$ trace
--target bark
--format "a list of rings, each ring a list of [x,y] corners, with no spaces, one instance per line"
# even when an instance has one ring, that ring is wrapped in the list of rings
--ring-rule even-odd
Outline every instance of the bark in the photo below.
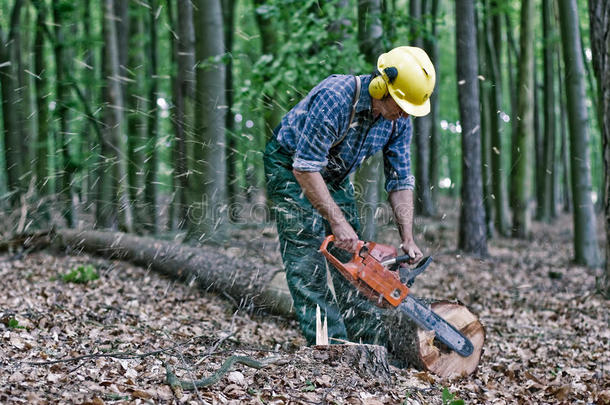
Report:
[[[149,22],[148,26],[149,32],[149,68],[148,75],[151,79],[149,88],[148,99],[151,103],[148,118],[148,135],[146,151],[145,184],[145,211],[149,221],[144,224],[148,231],[154,234],[158,233],[159,221],[157,209],[158,189],[157,173],[158,157],[157,143],[158,141],[158,107],[156,102],[158,95],[158,85],[157,72],[158,68],[157,41],[157,23],[156,19],[157,5],[157,0],[152,0],[151,4],[152,6],[149,12]]]
[[[36,165],[37,189],[39,194],[44,196],[51,193],[49,174],[49,113],[48,102],[46,98],[48,91],[48,69],[46,68],[44,42],[44,26],[46,18],[46,8],[38,9],[34,45],[34,72],[38,77],[35,83],[37,114],[37,119],[36,154]]]
[[[436,206],[438,197],[438,185],[440,177],[439,173],[440,161],[440,136],[437,123],[439,107],[438,106],[439,99],[438,84],[436,91],[431,95],[431,107],[430,118],[432,123],[430,131],[429,151],[429,181],[431,192],[432,207],[436,210]],[[433,0],[425,2],[430,6],[429,11],[426,7],[426,13],[430,15],[430,32],[424,41],[424,46],[431,59],[436,71],[436,81],[440,84],[440,60],[438,39],[437,32],[437,20],[439,13],[439,4],[440,0]]]
[[[53,2],[53,15],[55,34],[54,52],[56,71],[56,104],[55,113],[59,128],[56,146],[60,147],[57,151],[61,157],[61,168],[58,174],[57,191],[60,197],[62,208],[62,213],[69,227],[75,227],[77,222],[77,207],[74,203],[72,183],[72,179],[76,171],[70,151],[71,131],[70,123],[71,117],[68,107],[70,96],[69,84],[70,76],[67,50],[64,45],[66,41],[66,31],[70,23],[70,16],[60,2]]]
[[[361,237],[365,240],[374,240],[376,232],[375,214],[379,201],[379,181],[382,164],[382,159],[380,155],[376,155],[369,158],[356,172],[355,185],[358,192],[358,207],[362,226]],[[379,0],[358,0],[358,43],[360,51],[364,54],[366,60],[376,69],[378,56],[383,52],[382,45],[383,28],[381,20],[381,5]]]
[[[602,151],[604,159],[605,177],[605,191],[603,199],[604,203],[606,238],[606,259],[604,275],[601,287],[606,296],[610,298],[610,53],[610,0],[589,0],[589,15],[591,32],[590,36],[593,54],[593,66],[597,79],[600,110],[600,123],[602,134]]]
[[[539,186],[543,191],[542,205],[540,212],[540,217],[543,221],[548,222],[556,216],[554,186],[557,169],[555,156],[556,122],[556,115],[555,111],[556,107],[555,82],[554,60],[556,52],[553,1],[549,0],[543,0],[542,5],[542,19],[544,44],[543,51],[544,73],[544,144],[543,171],[542,182]]]
[[[128,148],[128,178],[130,203],[134,209],[134,228],[138,233],[146,229],[147,217],[145,208],[144,193],[146,186],[145,170],[146,160],[146,144],[148,136],[147,117],[151,102],[152,101],[143,96],[147,90],[146,68],[148,61],[146,57],[146,42],[145,19],[148,15],[148,9],[138,4],[131,3],[129,22],[124,24],[120,24],[116,27],[129,26],[129,45],[122,45],[132,50],[128,54],[128,59],[125,66],[124,73],[130,80],[125,84],[126,95],[125,99],[127,108]],[[121,18],[128,18],[125,10]]]
[[[502,77],[500,63],[501,59],[503,38],[502,31],[502,21],[496,0],[492,0],[489,4],[491,8],[487,8],[486,20],[489,28],[486,32],[486,53],[489,64],[489,79],[492,85],[490,90],[489,103],[491,112],[490,121],[491,175],[495,216],[494,218],[496,230],[503,236],[509,236],[509,222],[507,200],[506,176],[503,168],[504,150],[502,143],[502,136],[504,132],[504,124],[500,114],[502,110]]]
[[[225,86],[227,110],[225,123],[227,136],[227,185],[229,209],[229,219],[232,221],[239,221],[238,211],[231,208],[236,207],[242,198],[241,188],[239,183],[238,166],[239,155],[238,146],[238,134],[235,127],[234,115],[232,111],[233,101],[233,64],[232,57],[228,59],[226,67],[226,81]],[[232,56],[233,46],[233,35],[235,28],[235,5],[233,0],[223,0],[222,5],[224,28],[225,51]]]
[[[245,256],[237,260],[222,253],[219,248],[203,245],[194,247],[156,239],[112,232],[86,231],[60,229],[56,231],[22,236],[0,243],[0,250],[18,250],[20,245],[30,251],[44,248],[51,242],[54,247],[76,254],[83,252],[132,263],[189,283],[196,283],[201,289],[219,293],[245,308],[260,310],[285,317],[293,317],[292,301],[283,271],[275,271]],[[415,367],[445,377],[468,375],[475,371],[481,356],[486,332],[476,317],[464,306],[456,302],[439,301],[431,304],[432,309],[462,332],[474,344],[474,353],[466,359],[439,346],[433,339],[433,332],[421,330],[407,317],[399,311],[392,309],[385,311],[382,321],[386,325],[390,341],[387,346],[389,352],[398,365]],[[334,346],[316,346],[318,360],[328,362],[348,361],[362,373],[373,375],[377,372],[386,373],[385,349],[377,346],[362,345],[338,347]],[[367,364],[361,364],[358,360],[370,359]],[[423,300],[429,304],[431,300]]]
[[[195,74],[195,53],[194,46],[195,38],[193,22],[192,2],[179,0],[177,4],[177,22],[172,24],[175,28],[178,37],[172,36],[172,41],[174,52],[174,58],[177,65],[177,71],[174,83],[173,102],[174,106],[172,117],[175,135],[173,155],[174,159],[173,198],[172,202],[171,229],[184,227],[188,208],[187,201],[188,179],[188,167],[187,156],[192,155],[188,151],[188,139],[192,137],[193,113]],[[168,0],[168,10],[173,10],[172,2]]]
[[[478,80],[475,12],[473,0],[458,0],[456,4],[456,47],[458,94],[460,113],[460,120],[462,127],[462,160],[463,181],[461,194],[462,200],[459,228],[459,248],[467,252],[483,256],[487,255],[487,243],[482,195],[480,128],[479,97],[479,85]]]
[[[24,189],[21,178],[24,170],[24,163],[22,159],[21,130],[19,125],[21,113],[17,92],[17,68],[18,64],[17,57],[18,47],[15,41],[20,24],[21,12],[24,0],[15,0],[11,13],[9,30],[6,34],[0,25],[0,79],[4,142],[4,147],[6,168],[1,168],[7,172],[7,187],[12,196],[11,201],[18,201],[18,197]]]
[[[225,66],[219,59],[224,53],[224,40],[220,0],[199,0],[195,9],[196,58],[199,64],[196,75],[196,97],[194,157],[193,175],[189,177],[189,207],[187,239],[200,241],[212,238],[222,238],[222,231],[226,222],[227,207],[226,196],[226,159],[225,126]]]
[[[119,79],[119,59],[116,28],[114,22],[115,16],[113,6],[113,0],[104,0],[103,7],[103,22],[105,45],[104,57],[107,100],[107,105],[105,111],[105,136],[114,147],[112,157],[114,161],[112,170],[116,186],[116,197],[119,203],[118,210],[119,226],[129,232],[133,232],[133,223],[132,208],[129,202],[127,166],[127,138],[124,128],[123,101],[121,87]]]
[[[513,140],[512,161],[513,172],[511,178],[511,196],[513,212],[512,233],[514,237],[525,238],[531,234],[531,210],[529,205],[531,196],[532,160],[534,125],[533,119],[534,103],[534,39],[533,32],[534,4],[533,0],[522,0],[521,13],[520,55],[519,60],[517,113],[515,117],[515,123]]]
[[[576,0],[559,1],[559,12],[562,37],[565,82],[567,93],[567,113],[570,132],[572,196],[573,200],[574,241],[575,261],[580,264],[590,266],[596,266],[600,263],[598,250],[595,215],[591,194],[592,189],[588,143],[589,139],[588,117],[586,105],[584,70],[578,21],[578,12]]]
[[[387,349],[383,346],[363,344],[349,344],[347,345],[337,344],[331,345],[318,345],[313,347],[313,356],[315,360],[324,363],[331,365],[343,364],[351,369],[356,371],[362,378],[376,380],[383,384],[388,384],[392,381],[390,369],[387,358]]]
[[[415,206],[416,212],[423,216],[432,216],[435,212],[434,206],[432,202],[430,178],[429,168],[430,154],[430,133],[433,125],[432,118],[429,113],[428,116],[413,118],[414,140],[416,149],[415,170],[416,183]],[[416,46],[422,48],[424,47],[422,24],[422,5],[421,0],[410,0],[409,4],[411,25],[411,43]]]

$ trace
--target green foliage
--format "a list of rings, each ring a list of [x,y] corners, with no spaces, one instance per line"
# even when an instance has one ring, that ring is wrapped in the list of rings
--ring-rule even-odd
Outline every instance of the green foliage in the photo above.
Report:
[[[16,318],[11,318],[8,320],[8,324],[7,326],[12,329],[25,329],[25,327],[24,326],[20,326],[18,320],[14,319]]]
[[[65,282],[84,284],[99,279],[99,275],[95,268],[91,265],[84,266],[79,266],[74,269],[68,273],[62,275],[62,280]]]
[[[315,386],[310,380],[306,380],[306,384],[305,387],[302,388],[302,391],[306,392],[310,392],[315,391],[316,387]]]
[[[458,398],[456,398],[456,395],[450,392],[447,388],[443,388],[442,395],[442,397],[443,405],[464,405],[464,401]]]

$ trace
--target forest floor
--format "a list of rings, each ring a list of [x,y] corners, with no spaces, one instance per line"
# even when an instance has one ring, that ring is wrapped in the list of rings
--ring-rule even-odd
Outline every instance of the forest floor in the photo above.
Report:
[[[490,258],[481,259],[464,256],[456,251],[456,213],[433,219],[417,219],[416,229],[420,246],[434,257],[434,264],[416,282],[411,292],[418,296],[460,300],[479,316],[486,329],[486,343],[478,370],[472,376],[448,381],[418,370],[392,368],[392,384],[362,378],[352,369],[327,365],[317,360],[306,347],[295,322],[268,315],[249,313],[223,296],[210,293],[126,263],[84,255],[75,257],[52,252],[0,256],[0,276],[3,288],[0,297],[0,403],[149,403],[380,404],[454,404],[464,403],[499,404],[529,403],[610,404],[610,302],[595,293],[597,277],[602,271],[572,265],[571,221],[566,215],[551,225],[535,223],[532,240],[496,238],[489,242]],[[172,365],[181,379],[199,379],[214,373],[229,356],[237,354],[260,359],[269,356],[281,357],[280,361],[260,370],[239,365],[211,387],[190,391],[172,391],[167,383],[164,362]],[[271,227],[243,230],[234,234],[234,246],[223,249],[229,254],[261,254],[257,257],[269,266],[280,267],[278,247]],[[80,266],[94,267],[101,277],[84,284],[67,283],[61,276]],[[388,230],[380,241],[397,245],[396,232]]]

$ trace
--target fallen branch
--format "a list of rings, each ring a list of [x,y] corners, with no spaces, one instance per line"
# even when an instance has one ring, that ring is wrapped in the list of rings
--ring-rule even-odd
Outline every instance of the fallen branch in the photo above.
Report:
[[[170,365],[164,362],[162,363],[166,369],[166,376],[167,384],[173,389],[179,388],[183,390],[193,390],[199,388],[204,388],[212,385],[219,381],[223,376],[229,372],[233,365],[238,363],[257,369],[263,368],[280,360],[280,357],[269,357],[259,361],[250,357],[234,355],[228,358],[218,370],[210,376],[203,379],[192,381],[187,381],[178,379]]]

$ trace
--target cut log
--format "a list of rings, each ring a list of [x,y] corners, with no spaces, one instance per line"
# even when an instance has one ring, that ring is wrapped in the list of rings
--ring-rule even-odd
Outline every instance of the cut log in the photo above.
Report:
[[[325,363],[334,366],[341,364],[356,371],[362,378],[369,379],[376,379],[383,383],[391,383],[391,373],[387,358],[387,349],[383,346],[363,344],[341,344],[339,345],[322,345],[314,346],[313,358],[317,361]]]
[[[391,312],[385,321],[387,325],[395,325],[389,330],[388,349],[393,359],[402,367],[409,366],[421,370],[425,370],[442,377],[451,378],[470,375],[476,370],[482,354],[485,337],[485,331],[477,316],[460,303],[447,301],[438,301],[430,304],[429,300],[422,300],[428,302],[432,310],[455,327],[471,341],[474,347],[473,353],[468,357],[463,357],[449,349],[435,339],[434,332],[420,329],[405,315],[398,311]]]
[[[248,309],[256,308],[286,317],[293,317],[292,301],[286,282],[284,273],[244,257],[230,257],[220,252],[218,248],[203,246],[194,247],[167,241],[112,232],[84,231],[58,229],[52,234],[43,233],[19,238],[3,244],[12,250],[19,241],[26,247],[39,249],[50,242],[57,247],[78,253],[82,251],[92,254],[126,261],[188,282],[196,281],[203,290],[217,292],[232,299],[234,303]],[[469,375],[475,371],[480,360],[485,337],[485,331],[478,318],[463,305],[455,302],[439,301],[431,304],[434,311],[447,320],[472,341],[475,350],[471,356],[464,358],[444,347],[434,339],[434,333],[422,330],[405,315],[395,309],[386,310],[383,321],[388,335],[387,348],[390,358],[397,366],[404,367],[408,366],[444,377],[451,377]],[[343,345],[333,345],[326,349],[318,349],[337,353],[341,350],[357,362],[368,361],[372,364],[357,366],[363,369],[379,372],[385,367],[381,353],[374,354],[376,349],[355,349],[366,345],[349,345],[344,349],[335,348]],[[352,354],[359,350],[367,350],[372,353]],[[431,300],[423,300],[430,306]]]

